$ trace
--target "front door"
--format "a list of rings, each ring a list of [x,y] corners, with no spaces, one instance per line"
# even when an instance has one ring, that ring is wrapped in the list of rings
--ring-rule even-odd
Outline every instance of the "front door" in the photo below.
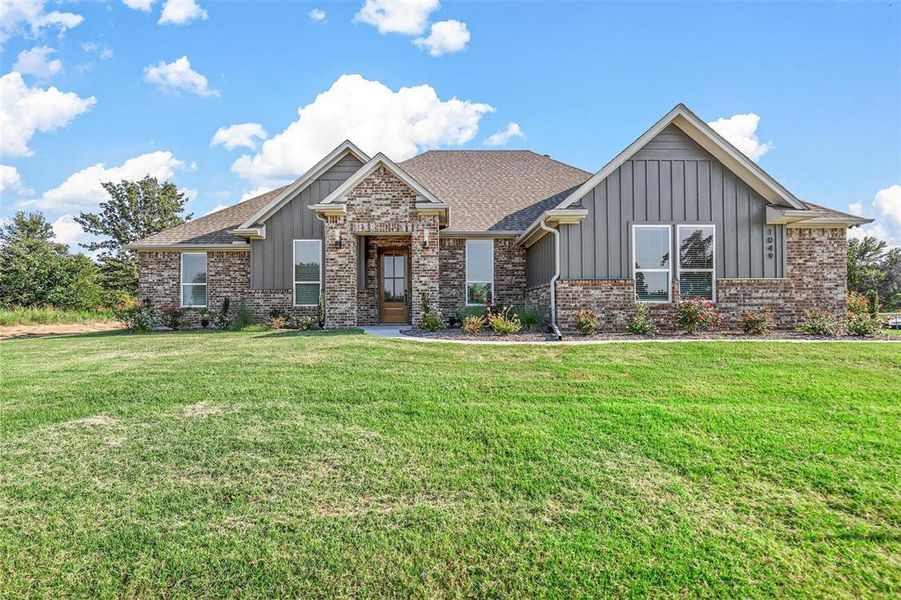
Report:
[[[407,255],[400,251],[386,251],[381,255],[380,266],[381,273],[380,278],[381,283],[380,298],[380,315],[382,323],[404,323],[408,322],[407,313],[408,274],[407,261]]]

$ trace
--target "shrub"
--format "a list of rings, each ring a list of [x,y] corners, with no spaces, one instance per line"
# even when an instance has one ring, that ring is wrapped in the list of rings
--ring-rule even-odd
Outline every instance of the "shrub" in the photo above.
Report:
[[[322,328],[324,327],[325,319],[324,294],[320,293],[318,300],[317,307],[317,322],[319,327]]]
[[[488,314],[488,322],[492,330],[496,333],[503,335],[515,334],[523,328],[518,316],[512,313],[511,307],[507,307],[498,312]]]
[[[521,306],[514,309],[514,313],[518,316],[523,328],[530,330],[537,331],[542,329],[544,318],[541,310],[533,306]]]
[[[812,309],[805,311],[803,321],[798,327],[798,331],[811,335],[834,336],[838,333],[839,327],[839,322],[832,313],[821,309]]]
[[[846,324],[846,330],[850,335],[859,336],[869,336],[874,335],[882,328],[877,316],[875,319],[868,313],[862,314],[850,314]]]
[[[483,331],[487,323],[486,317],[482,315],[474,314],[463,317],[462,324],[463,331],[468,334],[474,335]]]
[[[231,324],[231,319],[229,314],[230,302],[230,298],[226,297],[222,300],[221,308],[213,321],[218,330],[226,330],[230,328]]]
[[[122,322],[126,329],[131,332],[140,333],[145,333],[150,332],[160,325],[160,320],[159,315],[154,309],[152,305],[149,301],[145,300],[143,304],[136,305],[121,309],[115,311],[118,320]]]
[[[869,305],[869,310],[870,316],[874,319],[878,319],[879,313],[880,308],[881,308],[879,295],[877,291],[871,288],[867,293],[867,298]]]
[[[232,329],[236,331],[241,331],[254,324],[252,313],[242,300],[239,304],[235,314],[234,320],[232,324]]]
[[[422,308],[422,314],[419,326],[423,329],[429,331],[435,331],[441,328],[443,324],[441,320],[432,310],[430,302],[427,294],[424,291],[421,296]]]
[[[200,319],[200,324],[204,329],[208,328],[212,321],[215,317],[213,311],[208,308],[204,308],[199,311]]]
[[[269,327],[273,329],[284,329],[288,327],[289,322],[288,313],[284,310],[279,308],[275,308],[271,310],[270,309],[268,323]]]
[[[313,329],[316,323],[312,317],[306,316],[308,317],[301,317],[297,319],[297,325],[298,329],[303,330],[308,330]]]
[[[598,331],[600,324],[599,320],[595,313],[586,307],[581,307],[574,316],[574,325],[577,330],[584,335],[592,335]]]
[[[743,332],[750,335],[762,335],[768,333],[773,327],[774,322],[771,310],[768,307],[757,311],[749,311],[744,313],[741,318],[741,324]]]
[[[163,325],[174,330],[179,330],[184,323],[184,310],[179,306],[173,302],[161,306],[159,310]]]
[[[467,317],[472,316],[477,316],[486,317],[487,311],[487,306],[466,306],[459,309],[456,313],[455,317],[455,322],[460,324],[464,323]]]
[[[680,303],[678,309],[677,326],[687,332],[692,333],[699,331],[714,330],[719,328],[725,325],[725,319],[722,313],[718,312],[712,302],[702,298],[696,297]]]
[[[848,292],[847,307],[848,313],[853,315],[862,314],[866,314],[870,312],[870,305],[867,297],[860,293],[853,291]]]
[[[650,336],[656,334],[656,324],[651,317],[648,305],[644,303],[637,303],[635,314],[627,323],[627,330],[631,333],[639,335]]]

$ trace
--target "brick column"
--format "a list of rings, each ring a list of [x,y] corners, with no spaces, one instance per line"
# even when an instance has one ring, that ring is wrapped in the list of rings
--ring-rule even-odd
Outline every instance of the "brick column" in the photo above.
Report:
[[[325,327],[330,329],[335,328],[357,327],[357,288],[356,261],[357,245],[355,236],[352,234],[345,217],[328,217],[325,226],[325,286],[324,299]],[[337,248],[335,238],[336,232],[340,232],[341,248]]]
[[[425,292],[431,306],[432,311],[440,316],[441,312],[440,306],[439,261],[440,248],[437,216],[421,216],[415,219],[411,240],[411,306],[412,312],[411,317],[413,325],[418,325],[422,317],[422,296]],[[428,233],[428,247],[424,243],[426,230]]]

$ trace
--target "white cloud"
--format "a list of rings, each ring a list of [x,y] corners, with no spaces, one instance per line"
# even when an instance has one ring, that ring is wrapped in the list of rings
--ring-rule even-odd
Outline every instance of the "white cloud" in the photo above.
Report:
[[[139,10],[145,12],[150,12],[152,7],[156,0],[123,0],[123,3],[130,8],[135,10]]]
[[[757,131],[760,117],[753,113],[734,115],[728,118],[721,118],[713,122],[708,123],[713,129],[749,158],[756,162],[764,155],[773,148],[773,144],[769,142],[761,143],[758,138]]]
[[[453,53],[464,49],[471,37],[466,24],[456,20],[446,20],[432,24],[429,36],[415,39],[413,43],[419,47],[428,49],[430,55],[436,57],[446,53]]]
[[[258,185],[275,184],[297,177],[345,139],[350,139],[368,153],[383,152],[394,160],[406,159],[423,149],[464,144],[476,135],[481,116],[494,110],[490,105],[452,98],[442,101],[430,85],[404,87],[395,92],[380,82],[368,80],[357,74],[341,76],[329,89],[317,96],[313,102],[298,109],[298,118],[283,131],[263,143],[261,150],[253,156],[241,156],[232,166],[232,171]]]
[[[265,140],[267,137],[267,133],[261,124],[255,123],[243,123],[219,128],[214,135],[211,142],[211,146],[223,145],[226,149],[231,150],[237,147],[246,147],[252,150],[256,149],[256,139]]]
[[[20,52],[14,65],[13,70],[25,74],[29,74],[42,79],[46,79],[63,71],[63,64],[61,60],[57,59],[49,59],[49,55],[56,51],[48,46],[39,46],[31,49]]]
[[[89,239],[93,239],[93,236],[85,232],[79,224],[74,221],[74,216],[70,214],[65,214],[56,219],[52,224],[55,241],[69,246],[72,251],[78,248],[78,243],[87,243]]]
[[[20,207],[31,206],[50,211],[73,211],[81,209],[90,209],[108,198],[106,191],[102,188],[101,183],[110,181],[115,182],[140,179],[147,175],[155,177],[161,181],[171,179],[177,169],[182,168],[184,163],[176,158],[168,151],[156,151],[132,158],[117,166],[106,167],[104,163],[98,163],[81,170],[71,175],[58,186],[44,193],[40,198],[20,203]]]
[[[166,0],[158,24],[166,24],[183,25],[197,19],[207,20],[208,16],[207,12],[203,9],[193,0]]]
[[[31,194],[34,192],[26,187],[23,182],[20,175],[15,167],[6,165],[0,165],[0,197],[16,195],[26,195]]]
[[[178,95],[180,91],[184,91],[203,96],[220,96],[219,91],[209,87],[207,78],[192,69],[190,62],[186,55],[170,63],[161,62],[156,66],[147,66],[144,70],[144,80],[149,83],[154,84],[163,92],[171,92]]]
[[[525,136],[519,125],[514,122],[510,122],[505,129],[497,132],[489,136],[484,140],[484,144],[488,146],[501,146],[505,144],[515,137],[523,138]]]
[[[221,210],[229,207],[229,205],[223,204],[218,204],[208,211],[202,216],[204,216],[217,212]]]
[[[855,202],[848,205],[848,213],[855,215],[862,215],[864,210],[863,203],[861,202]]]
[[[83,52],[90,54],[95,54],[102,60],[107,60],[113,57],[113,50],[104,45],[93,42],[86,42],[81,45]]]
[[[241,202],[259,196],[272,190],[272,186],[261,186],[252,189],[244,193],[238,201]]]
[[[56,11],[46,12],[45,7],[45,0],[1,0],[0,5],[0,45],[16,34],[27,33],[33,36],[37,35],[45,28],[57,28],[61,36],[68,29],[75,27],[83,21],[83,17],[73,13]]]
[[[879,212],[882,217],[887,219],[898,225],[901,225],[901,185],[895,184],[889,187],[879,190],[874,197],[873,205]]]
[[[313,8],[308,14],[309,18],[314,22],[318,23],[322,23],[326,22],[326,18],[327,16],[325,11],[318,8]]]
[[[0,131],[4,132],[0,138],[0,154],[8,156],[30,156],[34,153],[27,146],[36,131],[46,132],[68,125],[71,120],[90,109],[96,102],[95,97],[82,98],[71,92],[62,92],[55,87],[44,89],[37,87],[28,87],[24,82],[20,73],[14,71],[0,77]]]
[[[428,23],[430,13],[439,8],[439,0],[366,0],[363,6],[354,17],[354,22],[361,22],[375,26],[381,34],[394,33],[409,35],[420,35],[425,29]]]

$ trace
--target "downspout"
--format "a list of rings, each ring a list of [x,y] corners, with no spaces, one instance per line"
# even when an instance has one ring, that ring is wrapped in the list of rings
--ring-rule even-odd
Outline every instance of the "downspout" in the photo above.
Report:
[[[555,334],[558,340],[562,340],[562,334],[557,324],[556,317],[556,283],[560,276],[560,239],[558,230],[547,225],[544,219],[538,222],[541,229],[554,235],[555,261],[555,270],[554,274],[550,280],[550,299],[551,327]]]

